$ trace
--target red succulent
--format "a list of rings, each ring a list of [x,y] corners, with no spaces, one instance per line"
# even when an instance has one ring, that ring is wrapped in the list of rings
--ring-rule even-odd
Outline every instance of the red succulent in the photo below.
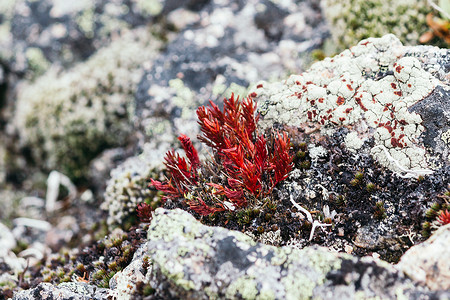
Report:
[[[203,106],[197,109],[198,122],[202,133],[198,138],[202,142],[212,148],[214,155],[212,164],[217,171],[226,177],[217,176],[215,181],[210,183],[211,177],[202,179],[202,166],[197,153],[190,139],[183,134],[178,138],[186,154],[187,160],[173,151],[166,152],[165,163],[168,173],[168,179],[164,182],[151,180],[153,187],[165,193],[164,199],[171,199],[184,198],[191,209],[202,215],[208,215],[218,211],[231,210],[247,206],[251,198],[256,198],[269,194],[276,185],[287,177],[292,168],[292,158],[289,153],[290,145],[290,140],[286,133],[271,136],[268,143],[265,136],[257,133],[257,124],[259,117],[256,113],[256,104],[250,96],[242,101],[232,95],[229,99],[225,99],[223,112],[211,101],[208,107]]]
[[[438,221],[443,225],[450,224],[450,212],[447,210],[442,210],[438,217]]]

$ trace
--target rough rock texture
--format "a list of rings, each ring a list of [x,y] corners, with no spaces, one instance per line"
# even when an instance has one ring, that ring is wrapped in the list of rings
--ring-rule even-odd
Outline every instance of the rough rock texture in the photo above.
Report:
[[[398,265],[399,268],[410,277],[418,282],[425,284],[432,290],[450,290],[450,225],[446,225],[438,229],[427,241],[408,250],[402,257]]]
[[[179,297],[185,299],[231,298],[248,299],[289,299],[326,298],[332,295],[337,298],[344,297],[353,298],[357,296],[364,298],[372,297],[391,298],[403,296],[414,299],[420,295],[442,297],[449,296],[443,292],[435,294],[407,278],[387,264],[375,261],[368,257],[360,259],[347,255],[332,253],[322,248],[310,247],[300,250],[284,247],[279,248],[256,243],[246,235],[221,228],[209,227],[200,224],[189,214],[180,210],[169,211],[157,208],[148,233],[148,253],[152,262],[152,284],[156,284],[156,295],[163,297]]]
[[[104,201],[101,206],[101,208],[108,211],[108,217],[107,221],[109,225],[123,225],[127,217],[134,213],[139,203],[154,201],[155,191],[150,190],[149,185],[149,178],[158,177],[158,171],[163,167],[160,158],[163,157],[170,144],[171,140],[164,142],[164,137],[171,138],[169,133],[160,138],[158,147],[153,143],[145,143],[143,152],[138,156],[131,157],[110,172],[111,178],[108,180],[104,197]]]
[[[279,124],[304,128],[311,133],[320,128],[322,134],[329,135],[336,129],[344,126],[352,129],[346,138],[347,149],[360,150],[365,141],[369,141],[373,138],[374,145],[369,147],[372,154],[381,164],[397,172],[410,172],[404,176],[416,176],[432,173],[425,168],[435,168],[448,164],[448,145],[438,140],[446,141],[449,121],[447,105],[438,105],[449,91],[448,82],[439,81],[440,75],[430,69],[440,70],[444,68],[447,75],[449,50],[436,48],[424,47],[407,52],[412,48],[403,46],[394,35],[387,35],[380,39],[370,38],[332,58],[328,58],[313,65],[308,72],[292,76],[283,82],[269,84],[262,82],[256,85],[253,94],[259,102],[259,110],[263,117],[263,126],[267,128]],[[422,101],[435,103],[440,108],[422,108]],[[444,125],[437,132],[433,131],[440,125]]]
[[[447,288],[448,269],[445,264],[449,227],[443,227],[430,238],[430,243],[413,247],[405,256],[407,263],[402,262],[396,267],[370,257],[357,258],[346,254],[340,254],[315,246],[300,250],[290,247],[274,247],[257,243],[244,234],[218,227],[211,227],[203,225],[187,212],[180,210],[165,210],[160,208],[156,210],[148,231],[148,239],[135,253],[132,262],[110,280],[110,289],[102,289],[79,282],[64,283],[56,286],[44,282],[32,289],[16,293],[13,299],[40,299],[47,295],[59,295],[59,299],[87,299],[91,297],[98,299],[135,299],[143,287],[147,287],[149,299],[173,298],[192,299],[306,299],[313,298],[326,299],[333,297],[340,299],[364,299],[376,297],[388,299],[398,298],[419,299],[448,299],[450,295]],[[438,260],[444,264],[440,271],[441,282],[435,282],[435,267],[422,257],[428,253],[436,254]],[[408,278],[400,270],[405,271],[412,279]],[[418,274],[411,274],[419,270]]]
[[[106,299],[107,293],[107,289],[99,288],[95,286],[89,285],[85,283],[79,283],[71,282],[69,283],[63,283],[57,286],[55,286],[49,283],[40,283],[36,288],[19,292],[14,295],[13,299],[16,300],[39,299],[57,299],[61,300],[76,299],[84,300],[95,299]]]
[[[331,34],[333,38],[333,42],[337,44],[343,49],[351,46],[363,39],[370,37],[380,37],[388,33],[394,33],[403,43],[417,45],[420,35],[429,29],[426,23],[426,14],[432,11],[425,0],[410,0],[406,1],[384,0],[353,0],[349,1],[329,0],[321,1],[321,5],[325,15],[330,24]]]

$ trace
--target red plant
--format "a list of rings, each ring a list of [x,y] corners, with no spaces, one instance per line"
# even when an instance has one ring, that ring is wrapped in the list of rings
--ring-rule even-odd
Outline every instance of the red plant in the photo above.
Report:
[[[167,152],[164,163],[168,172],[168,180],[162,182],[151,179],[152,185],[159,190],[166,193],[162,200],[184,198],[191,209],[202,215],[208,215],[218,211],[231,210],[247,206],[250,199],[266,196],[280,181],[285,180],[292,168],[292,158],[289,153],[290,145],[290,140],[286,133],[270,136],[268,144],[265,135],[258,135],[256,126],[259,117],[256,113],[256,104],[250,96],[241,101],[233,95],[228,99],[224,99],[224,108],[222,112],[211,100],[208,107],[203,106],[197,109],[198,122],[202,133],[198,138],[202,142],[213,149],[213,162],[209,164],[209,170],[213,169],[217,171],[214,182],[210,182],[212,177],[202,178],[201,164],[196,150],[187,136],[182,135],[178,138],[186,154],[187,160],[172,151]]]
[[[443,225],[450,224],[450,212],[447,210],[442,210],[439,216],[438,217],[438,221]]]
[[[148,223],[149,223],[152,218],[152,214],[153,208],[152,210],[151,206],[146,203],[139,203],[136,210],[137,212],[138,218],[139,218],[141,222]]]

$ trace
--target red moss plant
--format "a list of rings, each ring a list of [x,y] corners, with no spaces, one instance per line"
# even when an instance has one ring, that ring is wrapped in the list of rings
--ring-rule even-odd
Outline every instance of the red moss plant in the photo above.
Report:
[[[447,210],[442,210],[438,216],[438,221],[442,226],[448,224],[450,224],[450,212]]]
[[[192,210],[202,215],[208,215],[222,211],[230,211],[248,206],[249,202],[253,202],[269,195],[277,184],[287,178],[289,173],[292,169],[292,157],[289,153],[290,145],[290,140],[285,132],[272,134],[267,137],[258,133],[256,125],[259,117],[256,113],[256,104],[250,96],[241,101],[233,95],[228,99],[224,99],[224,107],[223,111],[211,101],[208,107],[201,106],[197,110],[198,121],[202,134],[198,136],[200,141],[211,148],[213,152],[212,160],[203,164],[199,160],[198,154],[191,141],[187,136],[182,135],[178,138],[186,155],[187,160],[172,150],[167,152],[164,163],[167,169],[167,179],[162,182],[151,179],[151,185],[164,193],[163,201],[170,199],[174,200],[181,199],[187,203]]]

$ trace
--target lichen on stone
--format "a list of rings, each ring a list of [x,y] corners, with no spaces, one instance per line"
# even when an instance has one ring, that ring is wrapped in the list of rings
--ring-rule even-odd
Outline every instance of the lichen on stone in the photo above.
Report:
[[[22,88],[18,96],[15,117],[15,122],[19,132],[23,146],[28,147],[37,165],[47,170],[57,169],[74,179],[81,179],[85,174],[88,163],[105,148],[124,144],[131,131],[130,117],[133,113],[133,97],[142,72],[142,64],[155,55],[159,43],[145,28],[125,35],[120,39],[100,51],[87,61],[76,66],[68,71],[59,73],[51,70],[31,84]]]
[[[270,84],[261,81],[252,91],[258,102],[263,119],[260,123],[266,128],[278,123],[297,127],[306,124],[320,128],[323,135],[332,134],[334,128],[345,126],[351,128],[358,135],[348,135],[346,141],[349,149],[361,146],[361,139],[373,137],[376,147],[372,148],[372,155],[383,165],[394,171],[400,171],[404,168],[409,169],[421,169],[426,168],[425,150],[419,141],[420,135],[425,131],[420,115],[409,111],[408,108],[428,96],[438,83],[437,79],[423,69],[418,59],[413,57],[404,57],[406,49],[394,35],[387,35],[381,38],[370,38],[332,58],[328,58],[316,63],[306,72],[299,75],[293,75],[284,82]],[[382,147],[386,148],[389,155],[384,152]],[[393,163],[392,158],[398,162]]]

